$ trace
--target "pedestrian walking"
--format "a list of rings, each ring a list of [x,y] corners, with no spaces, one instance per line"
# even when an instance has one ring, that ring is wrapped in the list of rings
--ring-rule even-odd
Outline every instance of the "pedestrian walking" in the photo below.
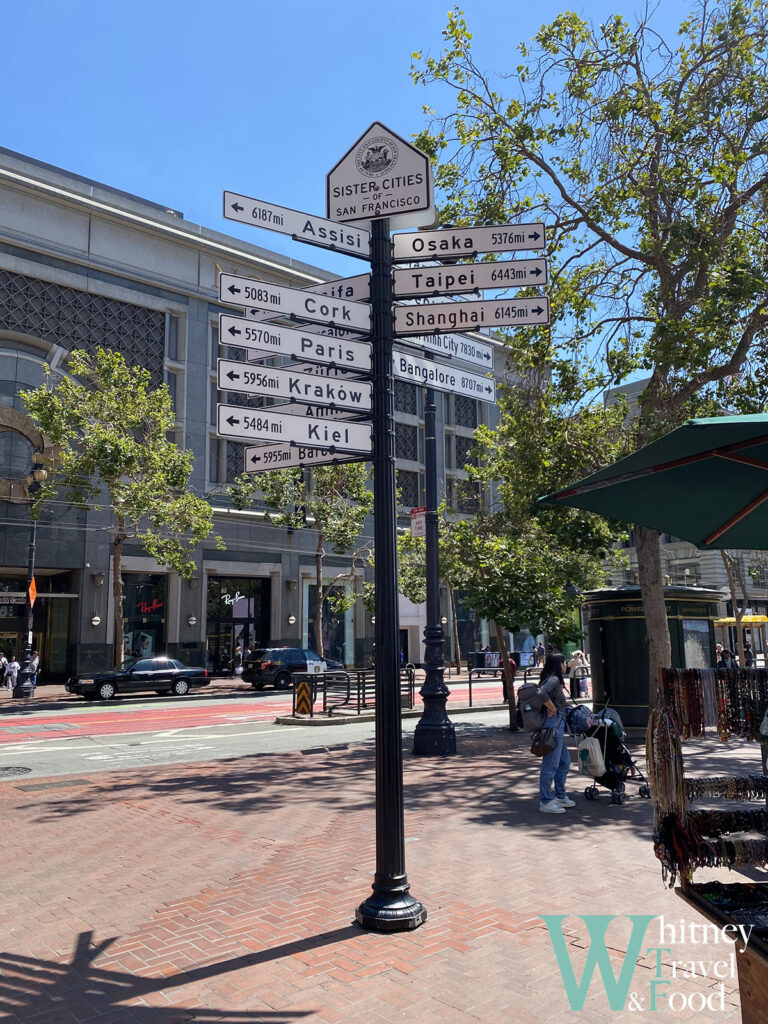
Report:
[[[560,654],[552,653],[546,657],[540,676],[540,691],[546,698],[542,704],[548,715],[541,728],[554,730],[556,737],[556,743],[553,749],[542,758],[540,770],[539,799],[539,810],[544,813],[562,814],[566,808],[575,806],[575,802],[568,797],[565,786],[567,774],[570,766],[570,754],[565,742],[565,711],[567,700],[563,676],[564,657]],[[554,795],[551,793],[554,781]]]
[[[39,667],[39,655],[37,651],[33,651],[30,666],[30,682],[32,697],[34,693],[37,683]]]
[[[745,641],[744,646],[744,659],[745,667],[749,668],[754,666],[755,659],[751,644],[749,641]]]
[[[15,655],[11,654],[5,667],[4,676],[5,685],[9,690],[13,690],[16,686],[20,664],[16,659]]]

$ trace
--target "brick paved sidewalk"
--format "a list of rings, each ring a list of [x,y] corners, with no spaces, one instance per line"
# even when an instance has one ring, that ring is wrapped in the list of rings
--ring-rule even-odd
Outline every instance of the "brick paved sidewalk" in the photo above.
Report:
[[[574,914],[664,914],[668,920],[703,921],[664,886],[649,842],[650,804],[635,797],[625,807],[612,805],[605,791],[596,803],[584,800],[576,775],[571,780],[578,806],[560,817],[537,813],[537,762],[527,751],[528,737],[464,720],[457,723],[459,756],[447,760],[405,758],[406,848],[412,893],[428,907],[429,920],[414,933],[368,934],[352,923],[355,906],[368,895],[374,866],[373,751],[368,744],[216,762],[26,782],[22,777],[0,783],[0,810],[5,827],[0,903],[0,1020],[38,1024],[175,1024],[186,1020],[222,1024],[313,1022],[439,1024],[514,1024],[658,1020],[738,1021],[736,980],[727,980],[722,1012],[611,1010],[597,977],[581,1011],[570,1011],[541,913],[567,914],[564,928],[578,979],[589,946],[585,926]],[[629,933],[622,918],[608,931],[614,970],[620,969]],[[678,959],[723,960],[733,947],[677,947]],[[672,983],[680,996],[715,992],[712,977]],[[647,1001],[653,965],[649,957],[636,970],[631,989]],[[702,752],[702,765],[723,754],[715,748]],[[753,769],[754,749],[744,756]],[[650,933],[646,946],[661,945]]]

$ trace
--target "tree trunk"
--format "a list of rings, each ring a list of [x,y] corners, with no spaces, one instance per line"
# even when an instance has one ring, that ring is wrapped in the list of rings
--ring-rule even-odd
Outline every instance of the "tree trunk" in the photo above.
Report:
[[[122,546],[126,538],[123,521],[118,521],[118,531],[113,544],[113,573],[112,586],[114,613],[114,638],[113,661],[115,665],[119,665],[124,659],[124,628],[123,605],[122,556]]]
[[[448,583],[451,606],[451,615],[455,664],[457,674],[461,674],[461,652],[459,640],[455,595],[453,584]]]
[[[736,629],[737,643],[736,653],[740,667],[745,667],[743,618],[748,605],[748,598],[746,581],[737,557],[725,549],[721,549],[721,557],[727,574],[731,596],[731,600]],[[742,596],[740,609],[737,594],[737,581],[741,590]]]
[[[324,536],[319,530],[315,559],[316,567],[315,621],[314,626],[316,649],[320,658],[325,658],[323,639],[323,580]]]
[[[513,677],[509,656],[509,653],[501,626],[494,620],[494,625],[498,648],[501,656],[504,679],[504,688],[507,695],[514,692]]]
[[[649,677],[649,707],[653,709],[657,702],[659,675],[660,669],[671,667],[671,644],[666,611],[661,565],[659,535],[657,531],[635,525],[636,547],[637,551],[639,576],[646,626],[646,640],[648,647]]]

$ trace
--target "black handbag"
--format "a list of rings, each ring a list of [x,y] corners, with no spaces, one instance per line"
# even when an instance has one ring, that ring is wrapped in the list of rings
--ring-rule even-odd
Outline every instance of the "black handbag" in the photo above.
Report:
[[[530,751],[536,756],[543,757],[550,753],[557,745],[557,730],[553,728],[544,728],[533,733]]]

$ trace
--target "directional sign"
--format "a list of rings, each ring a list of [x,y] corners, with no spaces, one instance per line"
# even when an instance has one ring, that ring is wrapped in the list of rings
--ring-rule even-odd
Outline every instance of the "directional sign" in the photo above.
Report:
[[[484,252],[504,252],[545,248],[545,229],[542,223],[464,228],[448,228],[440,230],[395,234],[393,238],[393,259],[400,260],[439,259],[466,256]]]
[[[218,364],[218,387],[224,390],[289,400],[304,404],[329,406],[333,408],[351,409],[362,413],[371,411],[371,385],[367,382],[342,380],[338,378],[302,373],[291,369],[257,366],[242,362],[219,359]]]
[[[322,336],[308,331],[262,323],[226,314],[220,314],[220,343],[274,354],[299,357],[305,361],[371,372],[371,346],[365,342],[342,339],[326,339]]]
[[[548,279],[546,258],[525,260],[512,260],[445,267],[418,267],[394,270],[394,293],[395,297],[466,293],[482,289],[498,289],[547,285]]]
[[[475,301],[463,301],[417,306],[395,306],[393,311],[395,334],[400,336],[426,333],[430,331],[441,332],[445,330],[473,330],[511,325],[549,324],[549,303],[547,298],[536,297]]]
[[[303,290],[308,292],[355,301],[370,301],[370,273],[351,277],[332,280],[308,287]]]
[[[302,319],[365,331],[370,331],[371,308],[368,304],[315,295],[302,290],[235,276],[230,274],[221,274],[219,278],[219,293],[221,302],[245,307],[254,306],[287,316],[296,316]]]
[[[438,390],[470,397],[493,404],[496,400],[495,383],[492,379],[463,369],[420,358],[401,352],[394,352],[393,357],[393,373],[397,378]]]
[[[317,447],[341,451],[371,452],[372,446],[372,429],[370,423],[304,418],[264,409],[247,409],[226,405],[217,405],[218,436],[244,441],[249,440],[262,440],[292,442],[309,447]]]
[[[435,222],[431,165],[428,156],[379,122],[374,122],[327,175],[327,216],[333,221],[367,223],[376,218],[389,218],[392,226],[407,227],[429,226]]]
[[[413,343],[438,355],[451,358],[489,369],[493,367],[493,349],[491,345],[461,334],[423,334],[409,337],[408,342]]]
[[[264,445],[244,448],[244,472],[259,473],[278,469],[300,467],[321,464],[337,464],[360,460],[360,456],[356,458],[350,455],[334,453],[331,449],[315,448],[286,444],[266,444]]]
[[[349,227],[308,214],[231,192],[224,191],[224,217],[233,220],[289,235],[298,240],[365,259],[369,259],[370,233],[362,228]]]

